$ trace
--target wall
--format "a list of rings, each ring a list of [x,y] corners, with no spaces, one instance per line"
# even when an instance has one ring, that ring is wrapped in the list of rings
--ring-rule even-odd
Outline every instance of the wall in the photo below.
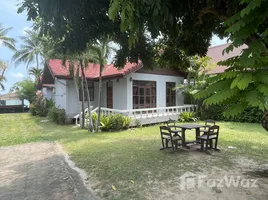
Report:
[[[127,93],[127,109],[133,109],[132,104],[133,99],[132,97],[133,91],[132,93],[133,87],[133,81],[130,81],[130,77],[134,80],[154,81],[156,81],[157,108],[158,107],[166,107],[166,82],[175,82],[177,86],[178,85],[182,84],[184,79],[183,77],[174,76],[160,75],[151,74],[139,73],[132,73],[126,77],[127,81],[126,80],[128,90]],[[176,91],[176,106],[179,106],[184,104],[184,98],[182,93],[178,91],[177,93]]]
[[[42,88],[43,99],[47,98],[45,99],[51,99],[55,100],[55,97],[53,92],[53,88],[49,88],[43,87],[45,88]]]
[[[127,78],[122,78],[117,80],[119,80],[118,82],[115,78],[115,80],[113,80],[113,108],[115,109],[124,110],[128,108],[128,90],[129,86],[127,80],[129,79]],[[132,97],[131,98],[132,100]]]
[[[56,106],[62,109],[66,109],[65,110],[67,114],[67,109],[66,111],[67,105],[67,81],[63,79],[59,79],[55,78],[55,102]]]

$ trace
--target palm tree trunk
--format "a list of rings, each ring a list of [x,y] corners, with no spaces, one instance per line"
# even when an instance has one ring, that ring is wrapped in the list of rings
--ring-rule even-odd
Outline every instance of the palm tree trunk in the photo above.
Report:
[[[39,69],[39,62],[38,57],[38,53],[36,53],[36,57],[37,69]]]
[[[85,107],[84,102],[85,104],[84,97],[84,93],[85,95],[84,90],[84,81],[82,77],[81,79],[81,83],[82,97],[82,114],[80,126],[82,128],[86,127],[85,126]],[[83,71],[83,67],[81,62],[81,71]]]
[[[88,87],[88,83],[86,78],[85,76],[84,69],[82,72],[82,77],[84,78],[85,82],[87,96],[87,100],[88,114],[89,118],[88,127],[88,131],[90,131],[94,132],[94,127],[92,121],[91,110],[90,95]]]
[[[97,133],[99,129],[100,119],[101,109],[101,105],[102,97],[101,99],[102,95],[102,74],[103,64],[100,64],[99,80],[99,92],[98,107],[98,117],[96,125],[96,131]]]

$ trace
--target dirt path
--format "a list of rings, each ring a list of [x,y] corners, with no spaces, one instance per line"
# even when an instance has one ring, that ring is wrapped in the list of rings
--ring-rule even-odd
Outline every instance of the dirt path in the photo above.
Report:
[[[64,154],[58,147],[56,143],[48,142],[40,142],[0,148],[0,199],[3,200],[75,200],[95,200],[96,196],[87,190],[81,178],[75,170],[71,169],[65,160]]]

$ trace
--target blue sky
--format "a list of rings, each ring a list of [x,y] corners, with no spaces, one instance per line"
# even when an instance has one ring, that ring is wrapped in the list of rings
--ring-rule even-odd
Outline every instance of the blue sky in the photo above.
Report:
[[[28,29],[32,26],[32,22],[27,21],[27,17],[25,13],[17,14],[17,4],[21,1],[15,0],[1,0],[0,7],[0,22],[4,28],[12,27],[12,30],[7,35],[14,38],[17,40],[16,46],[19,47],[20,43],[20,36],[22,36],[26,33],[24,31]],[[8,63],[8,68],[5,74],[7,81],[4,83],[5,87],[5,91],[0,91],[0,94],[7,93],[12,86],[17,82],[22,80],[28,76],[26,66],[27,65],[23,64],[16,66],[12,63],[11,59],[14,53],[12,51],[0,44],[0,58]],[[226,43],[226,40],[221,40],[217,37],[213,37],[212,42],[212,46]],[[35,66],[35,64],[33,64],[28,67]]]

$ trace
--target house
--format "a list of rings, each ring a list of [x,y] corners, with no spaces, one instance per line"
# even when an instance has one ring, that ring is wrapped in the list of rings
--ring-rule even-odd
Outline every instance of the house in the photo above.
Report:
[[[217,63],[220,61],[222,61],[232,57],[237,56],[241,54],[243,49],[247,48],[247,46],[245,45],[243,45],[237,48],[234,48],[233,51],[232,51],[227,54],[225,52],[223,55],[223,50],[227,48],[230,44],[231,43],[228,43],[224,44],[211,47],[208,49],[207,56],[211,57],[213,62],[216,63]],[[208,74],[218,74],[224,72],[227,68],[228,67],[224,66],[217,65],[216,67],[208,72]]]
[[[21,100],[16,93],[12,92],[6,94],[0,95],[0,113],[6,113],[23,112],[27,110],[27,109],[24,108],[24,100]]]
[[[185,73],[178,70],[170,69],[159,69],[147,70],[141,63],[135,64],[127,63],[122,69],[118,69],[114,66],[110,64],[105,66],[102,75],[103,79],[102,88],[102,111],[108,113],[120,113],[131,116],[135,116],[141,118],[151,116],[151,118],[159,118],[160,114],[166,113],[167,115],[176,114],[176,119],[178,114],[183,109],[189,109],[193,107],[184,104],[184,95],[179,91],[172,90],[177,85],[183,84]],[[68,61],[64,67],[61,60],[53,59],[55,60],[49,60],[45,66],[42,81],[42,92],[44,97],[50,99],[50,98],[54,99],[56,106],[65,109],[67,116],[70,118],[78,117],[79,115],[81,103],[81,91],[77,91],[73,79],[70,75]],[[93,109],[97,108],[98,104],[99,74],[99,65],[89,64],[85,72],[85,75],[88,81],[88,85],[90,94],[90,99]],[[167,120],[168,116],[164,119]]]

